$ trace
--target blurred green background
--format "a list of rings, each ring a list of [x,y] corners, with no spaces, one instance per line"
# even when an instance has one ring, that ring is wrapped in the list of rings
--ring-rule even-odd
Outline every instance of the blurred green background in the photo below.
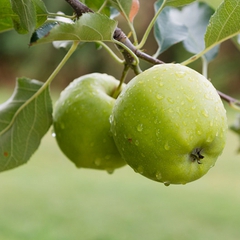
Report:
[[[59,150],[50,130],[43,139],[40,147],[27,164],[16,169],[0,173],[0,240],[7,240],[115,240],[144,239],[157,240],[201,240],[205,239],[232,240],[240,240],[240,174],[240,157],[237,153],[239,142],[238,136],[229,131],[227,145],[215,167],[210,170],[208,174],[198,181],[182,186],[173,185],[166,187],[162,184],[151,181],[137,174],[129,167],[125,167],[116,171],[111,175],[104,172],[76,168]],[[18,34],[12,31],[0,34],[0,103],[4,102],[12,93],[16,77],[24,76],[45,81],[66,53],[64,49],[56,50],[50,44],[28,47],[30,36]],[[71,81],[81,75],[93,72],[105,72],[119,78],[123,68],[114,62],[104,50],[97,51],[94,44],[86,44],[75,53],[56,78],[51,87],[54,102],[58,96],[60,91]],[[240,53],[230,40],[221,45],[219,56],[209,65],[209,76],[216,87],[223,92],[239,97],[240,64]],[[152,6],[155,1],[142,1],[140,14],[136,18],[136,27],[140,39],[149,22],[153,12]],[[160,59],[166,62],[181,62],[191,55],[185,52],[180,43],[161,55]],[[71,10],[64,1],[45,1],[50,12],[55,12],[59,10],[71,14]],[[153,37],[150,37],[144,49],[149,53],[154,53],[157,47]],[[236,112],[226,105],[230,125],[234,120]],[[190,66],[201,72],[201,62],[198,61]],[[120,17],[120,26],[127,34],[129,30]],[[144,69],[150,65],[143,63]],[[130,74],[128,80],[134,75]],[[140,17],[146,12],[145,17]]]

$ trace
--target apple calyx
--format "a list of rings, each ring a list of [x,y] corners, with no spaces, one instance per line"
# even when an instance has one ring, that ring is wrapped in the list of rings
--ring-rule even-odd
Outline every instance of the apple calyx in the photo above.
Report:
[[[193,162],[196,161],[197,161],[198,164],[202,164],[201,159],[205,158],[204,157],[201,153],[202,149],[200,148],[196,148],[191,152],[190,157]]]

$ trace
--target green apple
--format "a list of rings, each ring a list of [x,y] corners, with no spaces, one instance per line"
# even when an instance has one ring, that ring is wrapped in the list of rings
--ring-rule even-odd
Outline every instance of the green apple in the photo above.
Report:
[[[164,64],[157,65],[141,73],[131,80],[121,93],[116,101],[111,118],[111,129],[116,144],[125,161],[137,172],[150,179],[165,183],[165,185],[174,184],[185,184],[200,178],[215,164],[216,160],[223,150],[226,138],[227,124],[226,112],[221,100],[216,90],[210,82],[203,76],[194,70],[179,64]]]
[[[68,87],[64,89],[55,105],[53,116],[53,124],[57,142],[63,153],[78,167],[105,170],[111,173],[115,169],[124,166],[126,163],[119,154],[110,131],[110,124],[109,119],[115,100],[112,96],[113,92],[119,86],[119,81],[113,77],[106,74],[96,73],[92,73],[73,80]]]

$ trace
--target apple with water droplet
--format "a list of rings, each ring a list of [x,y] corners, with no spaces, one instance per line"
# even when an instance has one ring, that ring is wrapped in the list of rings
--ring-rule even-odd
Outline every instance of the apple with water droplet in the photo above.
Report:
[[[216,90],[210,82],[203,76],[191,68],[178,64],[164,64],[157,65],[141,73],[131,80],[120,94],[114,106],[112,115],[111,128],[115,142],[124,160],[137,172],[148,178],[157,181],[162,182],[166,185],[173,184],[185,184],[200,178],[214,165],[217,159],[224,149],[226,139],[227,123],[226,112],[221,100]]]
[[[64,154],[78,167],[105,170],[112,174],[114,169],[124,166],[126,163],[120,155],[115,145],[110,129],[110,124],[109,119],[115,100],[112,95],[120,82],[113,77],[106,74],[96,73],[92,73],[76,79],[68,85],[69,86],[62,91],[60,96],[55,105],[53,116],[53,121],[54,131],[58,145]]]

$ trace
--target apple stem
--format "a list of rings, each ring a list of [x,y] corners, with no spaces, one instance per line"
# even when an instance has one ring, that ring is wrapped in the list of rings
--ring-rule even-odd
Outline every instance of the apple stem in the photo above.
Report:
[[[114,91],[112,95],[112,97],[116,99],[120,93],[122,88],[122,84],[124,83],[128,72],[130,67],[128,64],[125,64],[124,69],[122,73],[122,75],[118,86]]]

